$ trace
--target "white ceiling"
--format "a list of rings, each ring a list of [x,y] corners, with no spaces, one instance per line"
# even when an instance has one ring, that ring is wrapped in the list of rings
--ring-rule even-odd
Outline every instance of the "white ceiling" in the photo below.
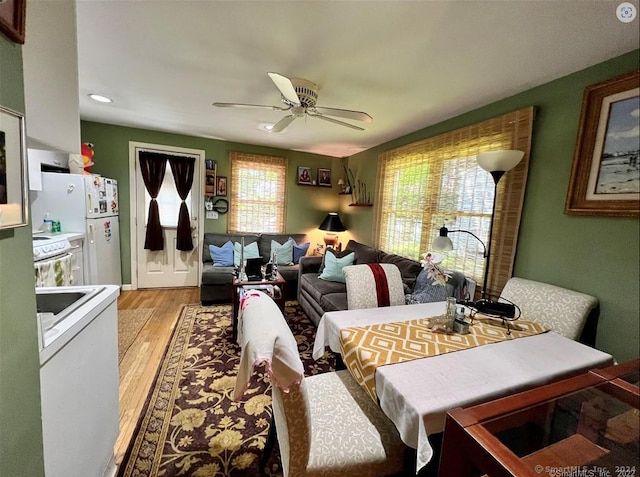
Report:
[[[639,40],[638,18],[626,25],[616,18],[617,0],[389,1],[205,1],[77,0],[80,108],[81,119],[342,157],[350,155],[638,48]],[[356,123],[366,130],[358,131],[313,118],[298,119],[282,133],[269,133],[259,129],[262,123],[274,123],[288,113],[263,109],[213,108],[212,102],[234,102],[282,106],[279,93],[266,72],[308,79],[320,86],[318,106],[367,111],[373,118],[373,123]],[[111,105],[98,104],[87,98],[88,93],[99,93],[115,99]]]

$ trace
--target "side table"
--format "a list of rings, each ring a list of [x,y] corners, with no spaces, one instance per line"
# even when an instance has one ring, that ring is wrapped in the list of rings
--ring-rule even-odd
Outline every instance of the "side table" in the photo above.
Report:
[[[268,280],[242,281],[234,277],[232,280],[231,293],[232,291],[232,312],[233,334],[233,339],[237,340],[237,332],[239,305],[240,297],[243,290],[248,289],[260,289],[270,286],[274,288],[274,293],[271,297],[277,304],[284,314],[285,307],[285,289],[286,281],[278,271],[274,279]]]
[[[581,375],[466,409],[458,408],[449,412],[447,416],[438,476],[466,476],[486,474],[492,477],[529,477],[570,475],[617,476],[640,475],[640,424],[638,380],[640,360],[636,359],[628,363],[590,371]]]

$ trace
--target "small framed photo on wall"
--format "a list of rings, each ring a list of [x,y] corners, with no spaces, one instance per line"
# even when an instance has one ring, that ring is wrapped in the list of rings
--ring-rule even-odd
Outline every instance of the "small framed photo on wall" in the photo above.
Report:
[[[331,179],[331,170],[329,169],[320,168],[318,169],[317,178],[317,184],[320,186],[330,187],[332,186]]]
[[[312,174],[311,176],[312,171],[310,167],[300,166],[297,169],[297,185],[312,185]]]
[[[227,177],[223,176],[219,176],[217,177],[216,188],[216,196],[225,197],[227,196]]]
[[[216,189],[216,177],[215,172],[210,172],[208,169],[206,175],[205,189],[205,193],[209,195],[215,195]]]

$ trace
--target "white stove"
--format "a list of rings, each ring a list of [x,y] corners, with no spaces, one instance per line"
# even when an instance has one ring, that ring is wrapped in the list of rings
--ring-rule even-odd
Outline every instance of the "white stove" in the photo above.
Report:
[[[68,252],[71,248],[71,244],[66,236],[44,235],[33,235],[33,256],[34,262],[45,260]]]

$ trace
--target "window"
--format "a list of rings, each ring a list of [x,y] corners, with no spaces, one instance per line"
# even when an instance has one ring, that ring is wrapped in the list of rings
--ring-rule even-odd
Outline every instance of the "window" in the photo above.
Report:
[[[176,228],[178,224],[178,220],[181,201],[177,191],[173,174],[169,162],[167,162],[165,172],[164,179],[159,193],[157,198],[160,220],[162,227],[171,227]],[[145,224],[149,219],[149,205],[151,197],[145,188]],[[190,211],[194,210],[193,205],[191,201],[193,197],[190,191],[185,201]]]
[[[286,182],[287,162],[286,158],[267,156],[238,152],[230,152],[231,184],[229,191],[229,232],[278,233],[284,233],[286,209]]]
[[[479,152],[501,149],[517,149],[529,152],[533,111],[531,107],[468,127],[401,147],[381,154],[378,164],[378,186],[377,190],[375,230],[376,245],[383,250],[416,259],[431,249],[431,244],[444,224],[451,230],[468,230],[479,237],[487,246],[494,191],[494,183],[491,175],[477,166],[476,157]],[[500,181],[492,247],[489,293],[496,294],[511,275],[528,166],[528,153],[523,161]],[[484,272],[484,248],[480,242],[468,234],[454,233],[449,235],[455,249],[448,253],[442,265],[448,268],[459,271],[481,283]]]

